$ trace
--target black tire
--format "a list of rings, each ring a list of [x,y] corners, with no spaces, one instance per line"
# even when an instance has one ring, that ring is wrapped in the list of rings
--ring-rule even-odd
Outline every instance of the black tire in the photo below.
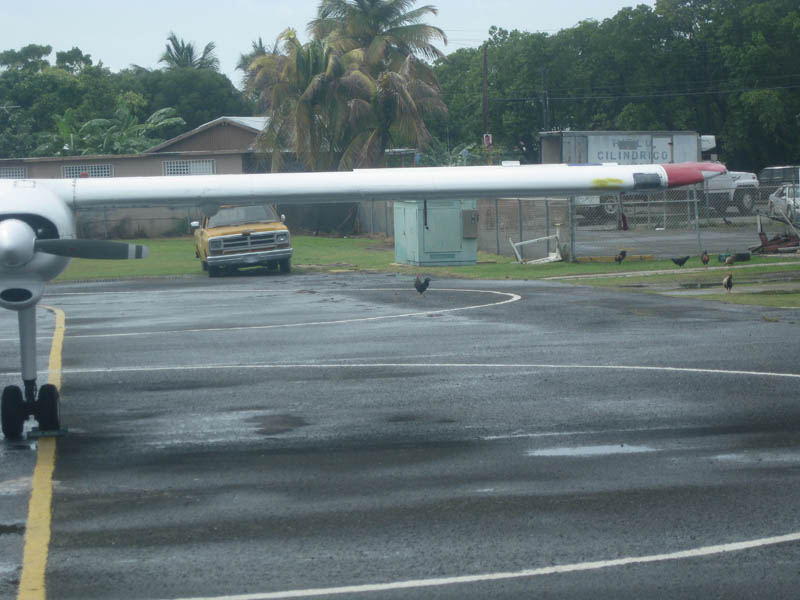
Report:
[[[60,429],[60,401],[58,389],[53,384],[45,384],[39,390],[36,408],[36,417],[41,431],[54,431]]]
[[[201,261],[201,266],[203,271],[208,271],[208,263],[205,261]]]
[[[280,272],[287,274],[291,272],[291,258],[279,259],[279,264]]]
[[[743,215],[750,215],[754,212],[757,200],[757,194],[755,190],[737,190],[734,194],[734,200],[739,213]]]
[[[6,439],[19,439],[22,435],[24,422],[28,417],[21,389],[17,386],[8,386],[3,389],[0,411],[2,414],[2,431]]]
[[[610,196],[612,197],[601,197],[600,201],[601,203],[601,215],[606,219],[611,220],[616,219],[618,210],[618,203],[616,197]]]

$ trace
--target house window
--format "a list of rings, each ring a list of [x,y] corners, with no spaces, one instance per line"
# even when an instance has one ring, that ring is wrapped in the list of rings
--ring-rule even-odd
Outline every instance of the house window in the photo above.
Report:
[[[62,166],[63,178],[97,177],[113,177],[113,169],[111,164],[92,164],[90,165],[66,165]]]
[[[163,174],[169,176],[196,175],[202,175],[215,174],[215,159],[198,159],[196,160],[179,160],[163,161]]]
[[[24,179],[26,175],[26,171],[24,166],[14,166],[10,167],[0,167],[0,178],[11,179]]]

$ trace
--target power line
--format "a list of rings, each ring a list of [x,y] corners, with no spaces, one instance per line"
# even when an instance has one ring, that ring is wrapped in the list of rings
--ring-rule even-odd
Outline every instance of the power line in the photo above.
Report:
[[[748,87],[733,89],[725,89],[698,91],[674,92],[663,92],[647,94],[590,95],[579,93],[567,96],[553,96],[548,92],[548,100],[593,100],[636,99],[659,98],[733,94],[753,91],[784,90],[800,89],[800,84],[794,85],[762,87]],[[497,102],[528,102],[541,100],[541,93],[535,96],[523,97],[490,97],[488,101]]]

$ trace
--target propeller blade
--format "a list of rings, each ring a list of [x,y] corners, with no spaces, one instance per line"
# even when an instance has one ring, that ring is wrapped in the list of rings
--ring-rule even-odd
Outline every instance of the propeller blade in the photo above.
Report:
[[[149,254],[149,249],[142,245],[99,240],[61,239],[46,239],[35,241],[34,247],[35,251],[67,257],[90,259],[135,259],[146,258]]]

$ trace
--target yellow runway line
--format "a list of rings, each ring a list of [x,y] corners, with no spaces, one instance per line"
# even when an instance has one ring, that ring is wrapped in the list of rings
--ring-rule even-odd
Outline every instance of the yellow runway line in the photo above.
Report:
[[[39,438],[27,522],[21,576],[17,600],[46,600],[45,576],[51,532],[52,482],[56,453],[56,439],[52,437]],[[65,326],[65,315],[62,310],[46,306],[41,306],[55,314],[56,321],[50,353],[48,382],[54,385],[60,390],[61,380],[62,350]]]

